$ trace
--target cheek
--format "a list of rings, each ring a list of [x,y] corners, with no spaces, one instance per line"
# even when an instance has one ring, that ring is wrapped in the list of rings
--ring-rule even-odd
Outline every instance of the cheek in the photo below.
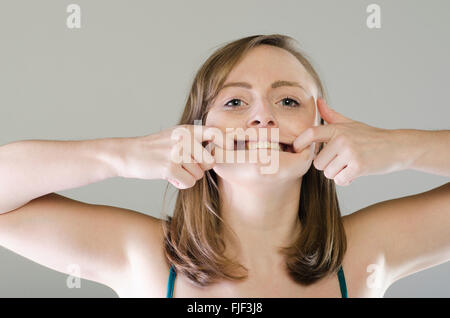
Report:
[[[238,127],[239,123],[240,123],[239,119],[234,116],[227,114],[226,113],[213,110],[211,110],[208,114],[205,121],[205,125],[207,126],[211,126],[224,129],[228,127]]]
[[[213,126],[218,127],[221,122],[223,120],[219,113],[213,109],[211,109],[208,113],[205,121],[205,125],[208,126]]]
[[[307,118],[303,115],[304,116],[293,116],[283,121],[279,121],[280,131],[289,136],[295,136],[295,137],[299,135],[305,130],[310,127],[312,127],[314,123],[314,120],[311,115],[311,118]]]
[[[290,113],[286,113],[280,114],[279,121],[279,125],[281,129],[285,128],[289,133],[294,135],[298,135],[308,128],[314,126],[315,120],[315,106],[312,98],[297,111]]]

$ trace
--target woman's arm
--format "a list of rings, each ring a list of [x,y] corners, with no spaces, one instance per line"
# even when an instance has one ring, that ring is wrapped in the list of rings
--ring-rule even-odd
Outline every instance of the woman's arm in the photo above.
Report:
[[[374,127],[347,117],[330,108],[324,100],[319,97],[317,105],[322,117],[329,124],[307,128],[293,143],[294,151],[301,153],[313,143],[320,142],[327,143],[312,161],[317,170],[323,170],[325,177],[334,180],[336,184],[343,186],[349,185],[356,179],[362,176],[384,174],[407,169],[415,169],[450,177],[450,130],[433,131],[406,129],[399,129],[393,130]]]
[[[428,191],[377,203],[360,210],[350,216],[355,231],[359,232],[360,237],[371,238],[366,247],[372,250],[376,254],[383,255],[385,260],[385,274],[389,285],[400,279],[415,273],[446,262],[450,261],[450,182]],[[400,163],[401,169],[411,169],[450,177],[450,130],[433,131],[406,129],[388,131],[392,137],[392,161]]]
[[[68,141],[38,140],[28,140],[13,142],[0,147],[0,214],[13,210],[36,198],[50,193],[83,186],[109,178],[118,176],[127,178],[175,180],[178,188],[185,188],[192,187],[198,179],[202,178],[204,170],[211,169],[214,164],[214,159],[209,152],[200,145],[202,141],[211,141],[211,137],[207,135],[208,129],[204,129],[204,135],[195,137],[194,142],[199,144],[200,153],[191,155],[208,157],[208,163],[174,163],[171,159],[172,148],[179,142],[172,138],[173,133],[182,130],[190,133],[194,140],[193,126],[185,125],[170,128],[159,133],[140,137],[118,138],[108,138],[88,140]]]
[[[28,140],[13,142],[0,147],[0,214],[11,211],[36,198],[50,193],[83,186],[117,176],[122,159],[121,154],[121,146],[125,142],[125,138],[106,138],[102,139],[71,141],[35,140]]]
[[[85,185],[116,176],[128,178],[153,179],[169,179],[177,180],[181,187],[192,186],[203,174],[203,169],[212,169],[213,163],[200,166],[192,162],[187,168],[170,160],[171,149],[176,142],[171,137],[171,129],[159,133],[142,137],[112,138],[78,141],[52,141],[34,140],[14,142],[0,147],[0,245],[37,263],[66,274],[71,274],[71,266],[75,266],[80,277],[98,282],[110,287],[117,291],[132,287],[136,279],[140,280],[141,275],[135,273],[144,255],[148,266],[144,267],[147,274],[159,276],[161,272],[165,271],[160,220],[148,215],[134,211],[113,206],[89,204],[61,196],[53,192]],[[164,290],[164,286],[155,286],[159,290]]]
[[[35,262],[62,273],[71,274],[73,269],[80,277],[104,284],[116,290],[121,288],[119,274],[126,276],[130,267],[130,261],[127,249],[136,237],[143,237],[144,230],[155,238],[147,244],[157,252],[159,241],[158,221],[151,217],[137,212],[111,206],[90,204],[71,199],[54,193],[61,190],[78,187],[116,176],[122,161],[121,151],[129,147],[127,139],[110,138],[104,139],[72,141],[31,140],[14,142],[0,147],[0,245]]]
[[[326,177],[332,179],[339,185],[348,185],[358,177],[377,174],[384,174],[400,170],[413,169],[450,177],[450,130],[433,131],[406,129],[389,130],[373,127],[351,119],[330,108],[323,99],[318,99],[318,108],[328,125],[309,128],[295,140],[294,149],[299,152],[312,143],[321,141],[327,143],[314,160],[316,169],[323,170]],[[383,289],[401,278],[450,260],[450,182],[425,192],[377,203],[346,216],[352,235],[361,247],[364,253],[369,253],[382,261],[378,265],[381,270],[379,275],[384,278]],[[366,271],[370,273],[369,266]]]
[[[396,152],[398,156],[398,161],[404,163],[404,168],[416,170],[444,176],[450,177],[450,130],[439,130],[435,131],[406,129],[391,130],[393,140],[395,138],[395,143],[398,147]]]

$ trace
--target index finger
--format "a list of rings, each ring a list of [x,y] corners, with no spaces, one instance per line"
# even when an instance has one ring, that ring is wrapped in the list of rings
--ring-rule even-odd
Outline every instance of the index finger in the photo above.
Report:
[[[301,133],[294,141],[293,146],[295,152],[300,152],[309,145],[314,142],[328,142],[332,138],[334,129],[332,125],[322,125],[320,126],[310,127]]]
[[[188,144],[192,144],[193,140],[202,143],[208,141],[222,148],[230,150],[234,150],[234,141],[233,137],[226,134],[220,129],[216,127],[210,126],[199,125],[181,125],[177,127],[172,131],[171,138],[174,140],[181,141]]]
[[[208,141],[213,142],[215,146],[219,146],[220,148],[230,150],[234,150],[234,137],[231,135],[224,133],[223,131],[216,127],[215,127],[210,126],[203,130],[203,139],[200,141]]]

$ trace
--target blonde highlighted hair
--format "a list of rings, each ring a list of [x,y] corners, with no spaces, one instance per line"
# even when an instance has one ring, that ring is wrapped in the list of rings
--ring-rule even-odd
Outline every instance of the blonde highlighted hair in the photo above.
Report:
[[[164,234],[164,252],[168,262],[180,273],[186,276],[195,286],[207,286],[223,279],[232,280],[244,280],[247,276],[247,269],[236,261],[225,256],[224,231],[233,231],[222,221],[219,205],[219,196],[216,173],[212,170],[208,170],[203,178],[197,181],[193,187],[178,191],[172,218],[168,215],[162,222]],[[302,229],[291,246],[281,248],[286,260],[286,268],[291,278],[296,282],[303,285],[309,285],[329,274],[337,272],[341,264],[347,247],[347,243],[334,182],[328,179],[312,165],[302,179],[298,216]],[[194,124],[194,120],[202,120],[203,125],[211,104],[232,69],[249,50],[260,45],[269,45],[281,48],[293,54],[312,77],[318,89],[318,97],[325,98],[323,86],[318,75],[303,53],[296,46],[296,41],[288,36],[278,34],[249,36],[230,42],[215,51],[204,63],[196,74],[179,124]],[[320,152],[324,143],[318,143]]]

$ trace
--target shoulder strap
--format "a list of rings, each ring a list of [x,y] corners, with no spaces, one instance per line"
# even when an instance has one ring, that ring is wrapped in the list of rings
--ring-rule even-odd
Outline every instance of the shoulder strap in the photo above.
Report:
[[[175,283],[176,271],[171,264],[170,270],[168,283],[167,290],[167,298],[173,298],[174,281]],[[339,281],[342,298],[348,298],[345,277],[342,265],[341,265],[338,272],[338,279]]]
[[[338,272],[338,276],[342,298],[348,298],[347,291],[346,283],[343,269],[342,265],[341,265]]]
[[[173,292],[175,279],[176,275],[176,271],[172,265],[171,264],[170,268],[168,284],[167,289],[167,294],[166,298],[172,298],[173,296]]]

